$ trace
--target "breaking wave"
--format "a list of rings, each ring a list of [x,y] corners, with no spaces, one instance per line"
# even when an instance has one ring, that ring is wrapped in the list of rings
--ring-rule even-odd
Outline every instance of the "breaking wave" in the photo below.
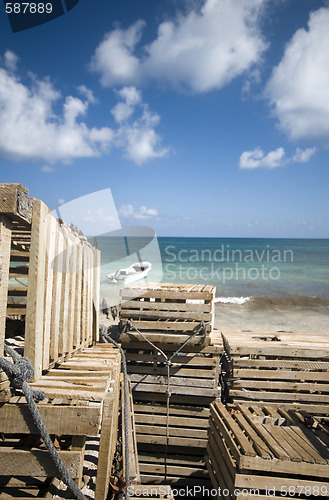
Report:
[[[310,308],[319,307],[325,307],[329,308],[329,298],[327,297],[296,296],[276,297],[254,297],[250,296],[248,297],[216,297],[215,301],[216,303],[229,304],[243,305],[247,303],[248,307],[259,308],[292,307]]]

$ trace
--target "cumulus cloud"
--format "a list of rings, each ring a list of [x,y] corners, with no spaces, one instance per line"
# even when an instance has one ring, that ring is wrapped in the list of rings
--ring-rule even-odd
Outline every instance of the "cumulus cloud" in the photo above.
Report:
[[[101,74],[101,83],[105,86],[110,86],[118,84],[123,84],[135,82],[138,75],[140,61],[133,53],[137,44],[141,40],[142,31],[145,25],[144,21],[139,20],[126,30],[117,28],[107,34],[97,48],[90,64],[90,69]]]
[[[258,63],[267,46],[259,29],[259,20],[262,9],[267,0],[205,0],[200,10],[192,10],[187,14],[177,14],[173,20],[161,23],[158,28],[157,36],[150,44],[142,46],[141,57],[136,55],[138,45],[141,40],[142,32],[145,24],[140,20],[127,29],[117,28],[106,35],[104,39],[97,48],[89,67],[100,74],[101,83],[105,86],[139,83],[142,79],[151,79],[196,92],[203,92],[222,87],[238,76],[250,69],[254,63]]]
[[[246,151],[241,154],[239,164],[240,169],[249,169],[264,168],[271,169],[279,167],[284,164],[284,159],[285,153],[283,148],[280,147],[273,151],[272,151],[265,155],[263,151],[259,147],[251,151]]]
[[[15,161],[38,160],[52,164],[58,161],[68,162],[77,158],[98,156],[102,151],[108,147],[113,138],[113,131],[107,127],[100,129],[90,128],[81,120],[87,114],[88,102],[71,96],[65,98],[61,114],[55,114],[54,107],[60,101],[61,96],[48,79],[39,80],[34,76],[29,86],[23,84],[17,76],[5,68],[0,68],[0,153],[5,157]]]
[[[19,58],[18,57],[15,53],[7,49],[4,55],[4,64],[7,69],[12,72],[16,71]]]
[[[134,205],[129,204],[125,204],[120,207],[118,211],[119,215],[126,218],[137,219],[147,219],[158,216],[158,212],[156,209],[150,208],[145,207],[147,206],[142,206],[136,211],[133,206]]]
[[[258,168],[273,169],[284,166],[290,163],[307,163],[316,151],[316,148],[307,148],[305,149],[297,148],[293,158],[287,158],[285,152],[284,148],[280,147],[266,154],[258,147],[253,150],[243,152],[240,157],[239,164],[239,169],[256,169]]]
[[[314,147],[310,148],[307,148],[303,150],[304,149],[298,148],[297,147],[296,152],[292,159],[293,162],[302,163],[307,163],[310,159],[315,153],[316,152],[316,148]]]
[[[112,109],[112,113],[119,126],[115,135],[115,145],[122,148],[126,158],[140,165],[152,159],[165,157],[169,152],[169,148],[161,147],[161,137],[155,132],[154,127],[159,123],[160,119],[159,115],[151,111],[147,105],[142,102],[141,93],[134,87],[125,87],[117,93],[123,100]],[[141,115],[131,120],[129,120],[136,111],[137,107],[141,111]]]
[[[14,54],[5,54],[6,67],[0,68],[0,155],[14,161],[39,161],[47,163],[40,170],[50,174],[53,163],[60,162],[68,163],[78,158],[96,157],[108,151],[111,146],[122,149],[126,158],[140,165],[152,159],[166,156],[170,149],[161,147],[161,139],[154,129],[160,121],[160,116],[151,111],[146,103],[142,103],[142,94],[134,87],[125,87],[117,91],[116,95],[119,101],[111,111],[114,118],[114,127],[88,127],[84,121],[91,103],[96,102],[93,92],[82,84],[77,89],[84,96],[84,100],[70,95],[63,98],[48,79],[39,80],[31,75],[29,84],[23,83],[17,74],[12,71],[13,66],[17,61]]]
[[[92,103],[92,104],[96,102],[96,98],[95,98],[92,90],[88,88],[84,85],[80,85],[78,86],[77,87],[78,92],[79,91],[82,96],[86,98],[88,102]]]
[[[118,123],[122,122],[128,118],[133,114],[136,105],[138,105],[141,101],[141,93],[134,87],[125,87],[118,91],[117,93],[119,97],[123,100],[114,107],[111,112]]]
[[[279,121],[279,125],[292,140],[303,140],[314,141],[329,148],[329,53],[328,49],[329,43],[329,8],[322,8],[310,14],[308,29],[298,29],[287,45],[282,60],[274,69],[266,87],[265,94],[271,102],[275,114]]]

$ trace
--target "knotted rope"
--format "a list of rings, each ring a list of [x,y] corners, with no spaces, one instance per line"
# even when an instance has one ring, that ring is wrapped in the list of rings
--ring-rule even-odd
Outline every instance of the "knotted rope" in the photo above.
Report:
[[[19,356],[16,351],[5,344],[4,349],[5,353],[13,358],[13,364],[4,358],[0,357],[0,366],[8,376],[11,384],[16,389],[21,389],[26,399],[28,407],[35,425],[42,438],[55,465],[59,475],[62,480],[67,486],[77,500],[84,500],[86,499],[69,474],[56,449],[53,442],[50,437],[42,420],[35,402],[45,399],[46,395],[41,391],[32,390],[27,383],[34,375],[34,370],[28,358]]]

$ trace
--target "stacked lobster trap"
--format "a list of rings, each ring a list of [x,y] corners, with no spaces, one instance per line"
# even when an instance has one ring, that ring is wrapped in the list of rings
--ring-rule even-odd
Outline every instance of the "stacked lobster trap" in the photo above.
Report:
[[[324,406],[329,406],[329,341],[327,335],[305,334],[282,332],[274,334],[265,334],[249,332],[238,333],[234,332],[224,332],[223,339],[225,354],[223,358],[223,371],[227,374],[223,377],[226,397],[233,402],[250,402],[261,404],[283,405],[298,408],[308,408],[312,411]]]
[[[56,218],[42,201],[29,197],[27,188],[19,184],[0,184],[0,355],[3,364],[12,367],[17,356],[25,355],[34,371],[30,390],[42,392],[43,401],[35,403],[41,418],[66,469],[79,489],[83,486],[86,439],[92,437],[99,441],[95,493],[96,500],[104,500],[107,496],[110,474],[117,441],[121,362],[120,352],[111,345],[98,343],[98,329],[100,253],[75,228]],[[22,391],[23,372],[17,377],[0,369],[0,433],[3,438],[0,442],[0,496],[11,497],[52,496],[51,491],[58,491],[58,470],[45,447],[35,418],[31,416],[25,395]]]
[[[126,356],[128,372],[132,388],[139,463],[142,483],[155,483],[170,484],[179,487],[202,485],[206,487],[211,486],[204,459],[207,443],[207,435],[210,402],[220,398],[221,392],[219,383],[220,369],[220,359],[223,349],[220,335],[216,335],[213,329],[215,288],[211,286],[176,284],[151,284],[124,287],[121,292],[122,299],[120,309],[120,340]]]

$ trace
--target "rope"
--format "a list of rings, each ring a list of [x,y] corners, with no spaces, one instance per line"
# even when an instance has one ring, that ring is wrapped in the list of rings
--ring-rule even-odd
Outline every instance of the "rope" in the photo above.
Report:
[[[111,336],[106,333],[107,329],[102,323],[99,328],[100,337],[112,344],[120,350],[121,356],[121,360],[124,378],[124,422],[125,444],[125,469],[126,489],[125,496],[126,500],[129,500],[130,474],[129,451],[129,418],[128,411],[129,413],[128,404],[128,381],[127,366],[126,361],[125,354],[122,348]]]
[[[62,480],[67,486],[77,500],[84,500],[86,499],[69,474],[56,449],[51,439],[41,418],[37,407],[34,401],[41,401],[47,396],[41,391],[32,390],[27,383],[34,375],[34,370],[28,358],[19,356],[15,351],[7,345],[4,345],[4,352],[13,358],[13,364],[4,358],[0,357],[0,367],[5,371],[9,378],[12,386],[16,389],[21,389],[26,399],[28,407],[32,417],[33,421],[37,428],[46,446],[53,461]]]
[[[210,323],[201,322],[198,328],[190,334],[190,335],[176,351],[168,358],[167,354],[149,340],[139,329],[135,327],[132,320],[128,320],[126,324],[125,324],[121,333],[123,333],[129,328],[134,330],[150,345],[155,349],[164,357],[167,370],[167,388],[166,392],[167,396],[166,403],[166,436],[165,459],[165,467],[164,480],[168,479],[167,478],[167,459],[169,444],[170,433],[169,432],[170,404],[171,391],[170,390],[170,368],[172,365],[172,360],[186,345],[190,341],[202,331],[205,339],[206,335],[206,326]]]

